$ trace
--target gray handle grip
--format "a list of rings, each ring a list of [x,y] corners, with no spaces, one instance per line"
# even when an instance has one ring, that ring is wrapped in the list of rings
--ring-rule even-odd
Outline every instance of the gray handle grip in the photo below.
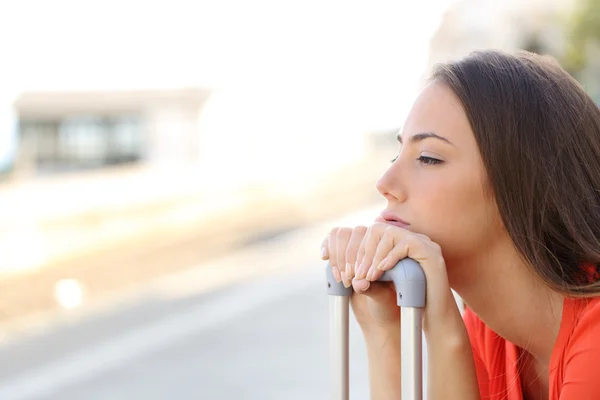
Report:
[[[342,282],[336,282],[331,269],[329,261],[327,260],[325,270],[326,268],[326,278],[328,287],[327,291],[328,295],[339,296],[350,296],[353,290],[352,287],[345,288]]]
[[[397,295],[397,304],[401,307],[425,307],[426,281],[425,275],[419,263],[410,258],[405,258],[397,263],[393,268],[385,272],[379,281],[393,281]],[[345,288],[342,282],[339,283],[335,281],[328,261],[326,267],[326,273],[328,288],[328,294],[336,296],[350,296],[352,292],[352,287]]]

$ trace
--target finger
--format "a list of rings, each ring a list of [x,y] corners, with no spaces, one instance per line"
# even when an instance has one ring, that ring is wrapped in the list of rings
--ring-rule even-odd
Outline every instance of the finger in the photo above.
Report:
[[[345,268],[348,279],[351,280],[354,278],[356,270],[355,266],[357,259],[358,251],[360,247],[362,240],[366,233],[368,228],[365,226],[358,226],[353,229],[346,251],[345,260],[346,258],[346,266]]]
[[[336,252],[337,246],[337,229],[339,228],[333,228],[329,235],[329,242],[328,247],[330,266],[332,267],[336,267],[338,266],[337,261],[337,256]]]
[[[355,277],[352,281],[352,285],[355,292],[360,293],[366,291],[370,286],[371,282],[365,279],[358,279]]]
[[[393,285],[393,282],[375,282],[371,283],[367,281],[371,285],[365,290],[355,290],[355,295],[360,296],[365,296],[372,300],[372,304],[377,305],[371,311],[373,317],[377,319],[381,311],[375,311],[382,308],[381,304],[393,304],[394,306],[388,309],[391,312],[396,314],[395,320],[399,320],[400,308],[396,306],[396,292]],[[350,304],[354,306],[354,302]],[[387,317],[384,319],[388,319],[391,317]]]
[[[434,255],[432,251],[428,249],[428,246],[419,238],[415,236],[408,236],[400,241],[390,252],[384,263],[381,263],[378,269],[384,271],[391,269],[401,260],[408,257],[413,259],[421,264],[426,263]]]
[[[336,264],[336,248],[337,232],[337,228],[333,228],[326,240],[327,240],[327,256],[329,260],[329,264],[332,271],[333,276],[337,283],[341,282],[342,280],[341,274]]]
[[[348,271],[346,271],[346,250],[348,246],[352,233],[352,228],[339,228],[337,232],[336,249],[336,267],[340,270],[341,274],[341,278],[343,283],[346,288],[351,286],[351,280],[348,275]]]
[[[372,280],[376,280],[384,273],[377,269],[377,268],[381,263],[388,255],[395,245],[395,240],[394,235],[389,233],[387,230],[383,235],[378,244],[371,264],[367,273],[366,279],[370,281]]]
[[[341,273],[337,267],[331,267],[332,269],[332,273],[336,282],[338,283],[342,282],[342,278]]]
[[[328,235],[323,241],[321,247],[321,257],[324,261],[329,259],[329,241],[330,239]],[[334,278],[337,283],[341,282],[341,277],[340,272],[337,267],[333,266],[331,266],[331,261],[328,266],[332,269],[332,273]]]
[[[346,263],[346,252],[352,233],[352,228],[338,228],[336,236],[336,265],[341,271],[345,271]]]
[[[357,258],[355,264],[354,271],[355,269],[355,278],[358,277],[359,271],[360,271],[360,267],[364,258],[366,245],[367,238],[368,234],[368,229],[365,235],[362,239],[357,254]]]
[[[388,254],[388,256],[377,267],[373,275],[373,280],[379,279],[383,274],[386,271],[394,267],[400,261],[408,257],[413,259],[418,262],[425,269],[424,263],[428,263],[434,253],[422,238],[416,235],[409,235],[398,242]]]
[[[409,252],[411,248],[415,248],[418,246],[415,239],[411,237],[407,237],[402,240],[396,244],[392,250],[388,254],[388,256],[375,268],[380,271],[384,272],[392,268],[400,261],[405,258],[409,257]],[[414,253],[414,249],[413,251],[410,253]]]
[[[321,259],[324,260],[328,260],[329,258],[329,253],[328,249],[329,241],[329,236],[328,236],[322,241],[321,248]]]
[[[448,289],[448,281],[445,261],[442,254],[441,247],[436,243],[424,238],[414,235],[410,235],[399,242],[389,254],[385,263],[381,267],[380,274],[392,268],[400,261],[408,257],[419,263],[422,268],[426,278],[428,288],[427,289],[428,293],[442,293],[442,291]],[[378,274],[373,277],[379,279],[380,275]]]
[[[380,234],[372,227],[370,227],[367,232],[362,244],[361,245],[362,248],[364,243],[364,255],[362,258],[360,266],[357,271],[356,276],[359,279],[365,279],[369,268],[371,264],[380,239]]]

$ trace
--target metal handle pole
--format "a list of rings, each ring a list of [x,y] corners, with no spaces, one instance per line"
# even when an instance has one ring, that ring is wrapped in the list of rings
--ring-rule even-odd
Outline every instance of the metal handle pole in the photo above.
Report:
[[[330,356],[331,400],[349,400],[349,305],[349,297],[345,296],[330,296],[329,302],[330,306],[330,316],[336,317],[330,317]]]
[[[385,272],[379,281],[393,281],[397,295],[397,303],[401,308],[401,372],[402,400],[422,400],[422,309],[425,305],[426,282],[424,273],[418,262],[408,258],[401,261],[393,268]],[[330,344],[331,388],[332,400],[349,400],[349,350],[348,346],[349,298],[353,288],[344,288],[343,284],[335,281],[328,262],[326,270],[330,308]]]
[[[401,390],[402,400],[422,400],[423,389],[422,382],[422,309],[425,305],[426,283],[425,275],[420,265],[412,259],[408,258],[402,260],[393,268],[385,272],[379,281],[394,281],[397,303],[401,308]]]
[[[403,307],[401,311],[401,400],[422,400],[423,383],[422,378],[422,344],[421,321],[422,310],[414,307]]]
[[[339,283],[335,281],[329,263],[326,264],[326,275],[328,287],[327,291],[329,296],[330,342],[330,370],[331,400],[349,400],[349,297],[352,292],[352,288],[345,288],[341,282]]]

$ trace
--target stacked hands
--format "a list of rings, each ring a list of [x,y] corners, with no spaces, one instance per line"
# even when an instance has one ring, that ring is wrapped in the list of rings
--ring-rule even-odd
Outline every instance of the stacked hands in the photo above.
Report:
[[[334,227],[322,243],[321,258],[328,261],[336,282],[343,282],[345,287],[353,287],[351,305],[356,318],[363,331],[367,330],[398,326],[400,315],[392,282],[377,282],[384,272],[392,268],[401,260],[407,257],[412,258],[420,264],[425,274],[427,282],[426,305],[423,315],[423,328],[425,333],[434,326],[431,322],[442,326],[447,319],[461,318],[449,285],[445,263],[440,246],[425,235],[385,222],[376,222],[369,226],[345,227]]]

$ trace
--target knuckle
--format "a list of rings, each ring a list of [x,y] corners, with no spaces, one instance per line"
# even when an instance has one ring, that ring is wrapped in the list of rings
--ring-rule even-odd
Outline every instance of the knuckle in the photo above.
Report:
[[[352,244],[352,243],[347,247],[346,252],[346,256],[349,257],[355,257],[355,256],[359,251],[359,247],[357,243]]]
[[[441,254],[436,257],[436,262],[441,266],[445,266],[445,261],[442,255]]]
[[[348,237],[350,236],[352,232],[352,228],[346,227],[339,227],[336,233],[338,237]]]
[[[360,237],[365,236],[368,230],[369,229],[365,226],[355,226],[353,230],[353,234]]]
[[[356,251],[350,248],[349,247],[346,251],[345,255],[345,259],[349,262],[350,262],[355,259],[356,255]]]
[[[376,232],[380,232],[385,228],[381,222],[373,222],[367,229],[367,235],[372,235],[376,233]]]
[[[383,223],[380,222],[376,222],[369,226],[369,231],[373,231],[378,232],[385,231],[390,225]]]
[[[363,258],[365,254],[364,247],[363,249],[362,247],[358,249],[356,259],[357,257],[357,261],[362,261]]]
[[[413,249],[413,251],[415,251],[424,252],[422,251],[428,252],[428,247],[423,239],[415,235],[412,235],[406,238],[406,245]]]
[[[432,252],[441,253],[441,246],[437,243],[428,238],[427,239],[423,239],[423,242]]]
[[[419,234],[409,234],[404,240],[406,243],[412,246],[422,244],[422,240],[417,235]]]
[[[431,242],[431,247],[432,245],[433,250],[441,254],[442,248],[441,250],[441,246],[437,243],[433,242]]]
[[[386,225],[383,232],[385,236],[386,235],[389,235],[394,233],[396,227],[392,225]]]
[[[420,233],[414,233],[412,234],[421,240],[424,241],[430,241],[430,239],[427,235]]]

